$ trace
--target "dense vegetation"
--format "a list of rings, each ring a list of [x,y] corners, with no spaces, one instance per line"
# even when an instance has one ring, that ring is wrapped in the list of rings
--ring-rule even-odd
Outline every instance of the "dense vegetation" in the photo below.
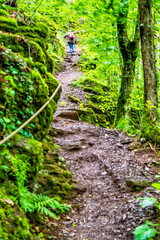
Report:
[[[131,134],[138,134],[138,137],[144,137],[145,141],[149,141],[159,145],[159,95],[157,86],[159,82],[159,59],[155,57],[159,50],[159,1],[150,1],[141,0],[137,1],[111,0],[88,1],[84,0],[68,1],[62,0],[56,1],[38,0],[34,1],[24,0],[10,1],[0,0],[0,121],[1,139],[8,135],[38,110],[47,100],[58,85],[58,81],[53,77],[53,73],[61,69],[61,64],[65,55],[63,35],[70,28],[77,32],[82,53],[79,62],[80,67],[85,74],[72,85],[77,87],[81,86],[86,93],[87,104],[80,103],[80,108],[83,112],[82,118],[99,126],[108,127],[113,127]],[[0,239],[29,239],[34,239],[35,233],[31,232],[29,223],[32,213],[39,217],[43,214],[56,218],[56,209],[62,212],[68,209],[67,205],[60,203],[59,195],[64,198],[71,189],[70,181],[71,175],[66,169],[63,162],[59,158],[51,139],[47,136],[59,96],[59,92],[46,108],[38,117],[10,141],[3,145],[0,149],[0,217],[1,221],[0,230]],[[41,206],[37,206],[37,201],[42,201]],[[27,216],[24,211],[28,212]]]
[[[31,227],[29,222],[33,223],[41,222],[45,215],[57,219],[57,213],[68,211],[69,206],[61,202],[61,198],[67,198],[72,187],[70,184],[71,179],[71,175],[66,169],[64,160],[60,159],[56,151],[56,146],[48,136],[49,127],[52,121],[54,112],[56,111],[56,104],[61,92],[60,90],[55,97],[42,112],[36,118],[9,141],[2,145],[0,149],[0,231],[0,238],[4,240],[11,239],[35,239],[36,235],[39,235],[38,239],[42,238],[41,230],[35,233],[31,231]],[[24,11],[19,12],[15,3],[1,1],[0,16],[0,37],[1,41],[0,50],[0,123],[1,139],[4,138],[16,129],[37,111],[49,98],[59,84],[57,80],[53,77],[53,73],[61,67],[62,58],[65,52],[64,45],[58,35],[58,27],[54,21],[42,20],[39,18],[33,21],[31,17],[26,17]]]

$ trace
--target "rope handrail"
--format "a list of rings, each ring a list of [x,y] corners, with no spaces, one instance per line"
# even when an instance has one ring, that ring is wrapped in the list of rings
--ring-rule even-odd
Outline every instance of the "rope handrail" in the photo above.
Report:
[[[17,129],[12,133],[4,139],[1,141],[0,142],[0,146],[6,142],[6,141],[12,137],[17,133],[29,123],[45,108],[56,94],[60,88],[62,84],[63,83],[60,83],[54,92],[49,99],[37,112],[24,123]]]

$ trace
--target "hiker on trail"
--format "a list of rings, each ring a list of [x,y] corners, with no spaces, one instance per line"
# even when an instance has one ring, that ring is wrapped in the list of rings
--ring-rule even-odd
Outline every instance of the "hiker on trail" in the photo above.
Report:
[[[66,38],[67,42],[68,43],[71,55],[72,56],[73,56],[74,50],[75,38],[76,38],[74,34],[70,29],[69,32],[65,34],[64,38]]]

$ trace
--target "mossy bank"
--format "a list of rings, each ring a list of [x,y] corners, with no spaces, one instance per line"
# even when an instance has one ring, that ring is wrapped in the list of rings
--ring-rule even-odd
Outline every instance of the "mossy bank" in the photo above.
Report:
[[[6,240],[13,239],[41,239],[42,235],[45,236],[45,233],[38,233],[33,230],[33,225],[38,227],[39,222],[44,220],[41,207],[41,212],[34,206],[33,201],[38,196],[39,198],[45,196],[47,200],[43,202],[45,219],[52,213],[48,208],[52,209],[53,203],[58,204],[63,198],[67,199],[71,193],[72,187],[71,182],[72,176],[66,169],[64,160],[59,158],[53,141],[47,136],[53,117],[61,91],[60,89],[55,97],[48,105],[35,119],[4,145],[0,147],[0,239]],[[60,64],[65,53],[64,47],[61,43],[57,35],[58,26],[53,22],[34,22],[25,20],[18,16],[18,12],[5,4],[5,0],[0,2],[0,100],[0,125],[1,139],[8,135],[16,129],[37,111],[49,98],[59,84],[53,74],[59,67],[58,62]],[[58,205],[63,212],[68,207],[64,205]],[[56,196],[59,200],[49,200]],[[46,201],[50,201],[50,205],[47,205]],[[53,213],[56,214],[56,207]],[[35,219],[39,219],[36,223]]]

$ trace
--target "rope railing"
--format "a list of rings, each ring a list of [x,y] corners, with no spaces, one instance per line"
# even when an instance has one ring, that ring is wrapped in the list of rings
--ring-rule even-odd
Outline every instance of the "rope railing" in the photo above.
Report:
[[[54,92],[49,99],[37,112],[24,123],[17,129],[12,133],[4,139],[1,141],[0,142],[0,146],[3,144],[17,133],[22,129],[36,117],[49,103],[55,96],[60,88],[62,84],[63,83],[60,83]]]

